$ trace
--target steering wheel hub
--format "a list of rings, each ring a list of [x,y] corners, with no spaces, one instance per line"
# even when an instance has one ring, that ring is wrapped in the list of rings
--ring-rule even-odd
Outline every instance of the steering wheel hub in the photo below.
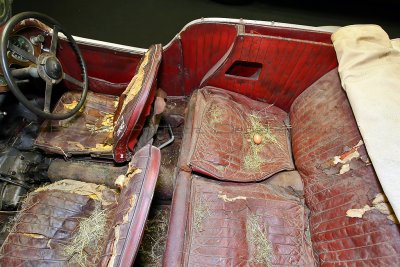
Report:
[[[58,80],[62,78],[62,74],[63,72],[61,64],[58,59],[54,56],[50,56],[44,59],[44,68],[46,75],[55,80]]]

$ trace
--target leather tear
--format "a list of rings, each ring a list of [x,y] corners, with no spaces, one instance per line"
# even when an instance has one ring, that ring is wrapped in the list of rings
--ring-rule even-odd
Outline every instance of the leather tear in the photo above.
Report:
[[[349,163],[352,159],[356,159],[360,157],[358,150],[359,147],[364,144],[362,140],[361,140],[356,144],[358,145],[353,146],[350,150],[345,152],[339,156],[335,156],[333,160],[334,165],[337,165],[338,163],[345,164]]]
[[[133,209],[134,211],[135,207],[136,209],[137,197],[135,193],[129,200],[130,207],[129,209],[123,217],[123,219],[122,223],[126,223],[129,222],[129,216]]]
[[[42,239],[47,238],[47,237],[41,234],[31,233],[21,233],[22,235],[33,238],[38,239]]]
[[[110,267],[114,266],[115,260],[118,254],[117,251],[118,240],[120,239],[120,225],[118,224],[114,229],[114,233],[115,237],[113,243],[112,253],[109,261],[107,265],[109,267]]]
[[[114,129],[114,124],[113,122],[114,118],[114,114],[110,113],[106,113],[101,119],[97,119],[95,123],[94,124],[90,123],[86,123],[86,128],[92,133],[112,133]]]
[[[129,182],[131,178],[132,178],[136,175],[142,173],[142,171],[141,169],[130,166],[126,174],[118,176],[118,177],[115,182],[115,186],[120,189],[124,188]]]
[[[67,141],[68,144],[71,145],[75,146],[80,149],[83,150],[87,149],[85,147],[85,145],[84,147],[81,143],[73,141]]]
[[[150,54],[146,53],[143,58],[139,68],[136,74],[128,85],[126,90],[122,94],[126,96],[120,110],[124,110],[128,103],[132,101],[139,92],[144,82],[145,72],[145,67],[148,63]]]
[[[64,103],[63,105],[65,109],[70,110],[74,109],[78,104],[78,101],[74,100],[70,103]],[[85,105],[81,105],[83,106],[80,108],[79,112],[83,112]]]
[[[77,105],[79,103],[75,100],[74,100],[70,103],[64,103],[63,105],[65,109],[71,110],[75,108]]]
[[[399,224],[399,222],[390,205],[385,195],[381,193],[378,193],[374,199],[372,201],[372,207],[368,205],[366,205],[363,207],[359,209],[351,209],[347,210],[346,215],[347,217],[354,218],[363,218],[363,215],[367,212],[372,210],[376,210],[385,215],[386,215],[386,218],[392,221],[397,224]]]
[[[218,198],[222,199],[225,202],[233,202],[237,200],[245,200],[248,198],[244,196],[229,197],[225,194],[220,193],[219,195],[218,193]]]
[[[343,166],[342,164],[341,170],[340,168],[339,174],[343,174],[349,171],[350,169],[350,164],[344,164]]]
[[[92,148],[89,150],[97,152],[108,151],[112,151],[113,147],[112,145],[108,144],[96,144],[96,147],[94,148]]]
[[[36,189],[35,192],[39,192],[49,190],[56,190],[83,195],[95,200],[99,200],[103,205],[108,205],[114,203],[116,199],[110,199],[102,193],[109,190],[113,190],[103,185],[99,185],[92,183],[81,182],[81,181],[65,179]]]

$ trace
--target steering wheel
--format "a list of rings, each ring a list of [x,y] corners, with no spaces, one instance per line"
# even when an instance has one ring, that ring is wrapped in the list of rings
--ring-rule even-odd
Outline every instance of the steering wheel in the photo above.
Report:
[[[86,100],[88,89],[88,79],[86,66],[82,55],[77,44],[72,36],[66,32],[58,22],[49,16],[35,12],[23,12],[12,17],[5,26],[2,33],[0,46],[1,66],[6,80],[10,89],[19,101],[27,108],[38,116],[46,119],[59,120],[70,118],[80,110]],[[50,47],[48,51],[42,51],[38,57],[24,50],[9,42],[10,35],[16,25],[26,19],[35,19],[52,29],[52,35]],[[50,110],[53,86],[61,82],[63,79],[83,89],[82,90],[80,100],[74,108],[66,113],[58,114],[52,113]],[[67,38],[77,57],[81,68],[83,81],[77,80],[63,71],[62,66],[57,56],[58,34],[59,32],[63,33]],[[44,107],[41,108],[29,101],[19,88],[13,76],[19,74],[24,73],[36,78],[39,77],[45,81],[45,94]],[[12,71],[9,66],[7,55],[8,50],[13,52],[32,63],[29,67]]]

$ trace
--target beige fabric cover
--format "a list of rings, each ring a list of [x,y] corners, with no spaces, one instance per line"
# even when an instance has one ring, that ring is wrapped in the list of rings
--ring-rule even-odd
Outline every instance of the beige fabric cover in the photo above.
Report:
[[[342,85],[347,94],[369,155],[382,186],[398,218],[400,217],[400,39],[391,40],[383,29],[376,25],[354,25],[341,28],[332,35],[332,40],[336,51],[339,64],[339,69]]]

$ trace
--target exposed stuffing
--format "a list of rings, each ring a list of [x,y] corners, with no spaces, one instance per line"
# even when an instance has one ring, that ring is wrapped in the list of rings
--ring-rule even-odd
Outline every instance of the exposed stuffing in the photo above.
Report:
[[[343,166],[342,164],[341,170],[340,168],[339,174],[343,174],[349,171],[350,169],[350,165],[348,164],[344,164]]]
[[[72,145],[82,150],[86,150],[94,152],[107,152],[112,151],[113,146],[109,144],[96,144],[96,146],[91,148],[92,147],[86,147],[80,143],[75,141],[68,141],[66,142],[70,145]]]
[[[97,120],[94,124],[90,124],[88,123],[87,122],[86,127],[90,132],[95,133],[112,133],[114,129],[114,125],[113,122],[114,118],[114,114],[110,113],[106,113],[102,118]]]
[[[72,110],[73,109],[78,105],[78,101],[74,100],[70,103],[63,103],[64,108],[68,110]],[[83,112],[85,105],[81,105],[83,106],[80,108],[79,112]]]
[[[127,223],[129,220],[129,215],[132,211],[132,210],[136,208],[137,200],[137,195],[133,194],[129,201],[130,207],[126,213],[124,215],[122,221],[119,222],[114,228],[114,239],[111,256],[107,266],[114,266],[115,260],[118,255],[117,250],[118,252],[118,245],[121,233],[121,225]]]
[[[360,140],[357,144],[348,151],[339,156],[335,156],[333,160],[333,162],[335,165],[339,163],[345,164],[350,162],[352,159],[361,157],[358,151],[358,149],[359,147],[364,144],[362,140]]]
[[[116,199],[110,199],[109,194],[105,195],[102,193],[110,190],[115,192],[115,191],[105,186],[92,183],[81,182],[81,181],[65,179],[36,189],[35,192],[39,192],[49,190],[57,190],[87,196],[93,199],[98,200],[104,205],[108,205],[114,203]]]
[[[399,223],[385,195],[381,193],[380,193],[376,195],[376,196],[372,201],[372,206],[366,205],[364,207],[357,209],[350,209],[346,212],[346,216],[348,217],[355,218],[362,218],[365,213],[372,210],[376,210],[385,215],[387,215],[386,217],[397,224]]]
[[[136,175],[141,173],[143,171],[140,169],[135,167],[130,164],[127,172],[125,175],[119,175],[115,182],[115,186],[120,189],[124,188],[127,185],[131,178],[132,178]]]

